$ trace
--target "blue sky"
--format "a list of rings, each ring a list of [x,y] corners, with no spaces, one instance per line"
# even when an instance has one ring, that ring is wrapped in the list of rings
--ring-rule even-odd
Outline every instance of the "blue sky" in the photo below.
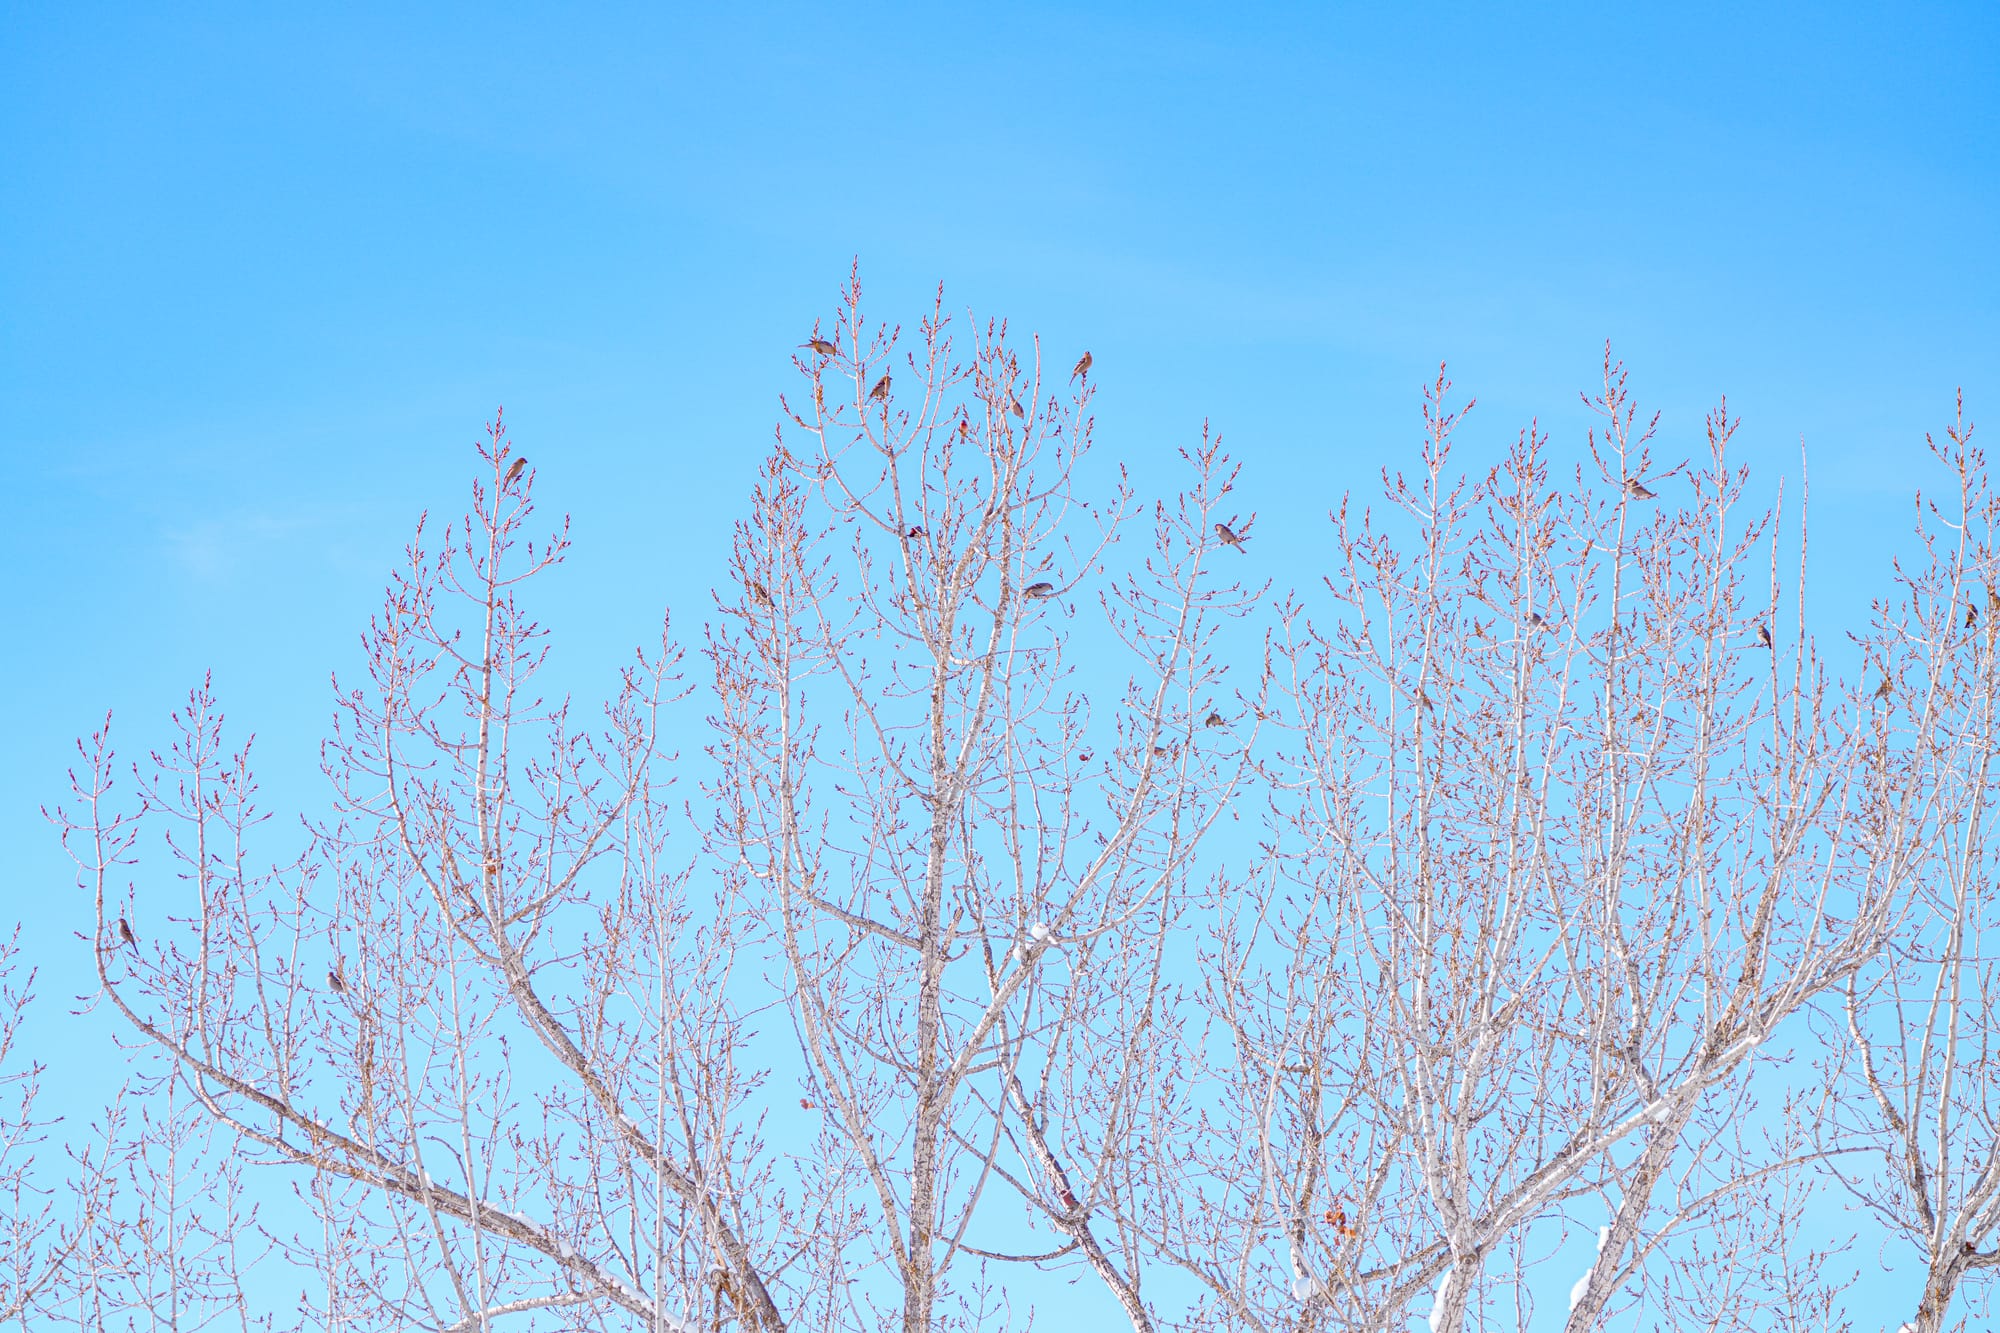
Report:
[[[1691,453],[1717,395],[1745,418],[1741,453],[1767,483],[1812,457],[1820,608],[1833,617],[1886,586],[1886,553],[1907,528],[1913,464],[1963,384],[1975,420],[2000,399],[2000,12],[1981,5],[1632,7],[1198,6],[649,7],[367,6],[168,9],[0,3],[0,433],[10,476],[0,543],[15,648],[0,663],[12,714],[0,806],[31,942],[51,953],[50,1010],[86,985],[62,942],[85,920],[36,805],[58,797],[70,739],[115,706],[130,751],[160,738],[163,715],[209,667],[236,720],[261,732],[265,776],[281,807],[312,802],[330,670],[355,667],[357,635],[418,512],[456,513],[479,428],[501,402],[548,505],[574,514],[577,546],[552,617],[581,673],[607,673],[670,604],[693,640],[790,376],[788,358],[858,255],[874,312],[914,324],[940,280],[948,302],[1040,331],[1059,361],[1093,350],[1101,449],[1145,477],[1212,419],[1242,459],[1261,537],[1307,581],[1325,549],[1324,511],[1413,456],[1420,390],[1441,359],[1479,404],[1466,429],[1484,458],[1537,415],[1572,449],[1604,339],[1630,364],[1641,400],[1663,410],[1662,455]]]

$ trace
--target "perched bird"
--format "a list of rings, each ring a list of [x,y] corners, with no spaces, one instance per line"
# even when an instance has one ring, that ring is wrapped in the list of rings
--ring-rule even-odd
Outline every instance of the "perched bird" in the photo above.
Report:
[[[1151,754],[1157,758],[1166,758],[1170,757],[1172,752],[1168,747],[1156,744],[1151,747]]]
[[[1892,694],[1892,679],[1885,675],[1880,684],[1874,692],[1873,698],[1886,700]]]
[[[886,402],[891,382],[891,374],[885,373],[874,385],[867,398],[872,401],[878,400]]]
[[[1045,599],[1055,596],[1056,590],[1052,582],[1040,581],[1026,587],[1023,591],[1025,597],[1031,599]]]
[[[1419,701],[1422,708],[1426,710],[1430,710],[1434,711],[1434,706],[1433,702],[1425,691],[1420,690],[1419,695]]]
[[[502,486],[511,486],[524,470],[527,460],[523,456],[516,458],[505,475]]]
[[[1207,715],[1204,721],[1204,725],[1209,728],[1222,728],[1227,725],[1225,720],[1219,712],[1211,710]]]
[[[1963,628],[1970,628],[1975,625],[1977,617],[1977,607],[1973,604],[1968,604],[1963,623]]]
[[[1069,1188],[1065,1186],[1059,1188],[1059,1196],[1065,1208],[1074,1213],[1080,1208],[1080,1204]]]
[[[127,920],[121,916],[118,920],[117,925],[120,938],[123,943],[136,949],[136,937]]]
[[[342,975],[337,967],[329,970],[327,976],[328,988],[336,994],[345,994],[347,987]]]
[[[1072,378],[1087,376],[1093,362],[1092,354],[1086,350],[1082,355],[1072,371]]]
[[[1244,551],[1244,538],[1238,535],[1227,523],[1217,522],[1213,527],[1222,545],[1235,548],[1240,552]]]
[[[1769,649],[1773,647],[1773,641],[1770,633],[1766,625],[1760,622],[1756,627],[1757,646]]]
[[[1540,612],[1530,612],[1528,619],[1530,625],[1538,629],[1547,629],[1550,624]]]
[[[1637,478],[1626,478],[1624,484],[1625,491],[1630,498],[1638,500],[1647,500],[1656,498],[1656,493],[1647,487]]]
[[[905,534],[905,538],[912,541],[921,540],[926,534],[925,529],[920,525],[911,525],[907,530]]]
[[[772,603],[770,596],[764,585],[759,581],[753,580],[750,586],[753,601],[760,606],[768,606]]]
[[[1017,397],[1010,397],[1009,402],[1009,409],[1015,417],[1025,420],[1026,416],[1025,410]]]
[[[807,348],[822,356],[832,356],[837,354],[838,349],[834,343],[816,336],[809,339],[808,343],[800,346]]]
[[[2000,593],[1996,593],[1994,586],[1990,584],[1986,587],[1987,597],[1987,610],[1991,613],[2000,612]]]

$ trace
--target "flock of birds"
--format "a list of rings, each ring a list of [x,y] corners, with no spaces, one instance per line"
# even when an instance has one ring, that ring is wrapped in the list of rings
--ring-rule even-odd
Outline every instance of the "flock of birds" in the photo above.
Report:
[[[1218,521],[1212,525],[1220,545],[1244,554],[1254,513],[1245,521]],[[1636,502],[1656,499],[1658,494],[1637,477],[1627,477],[1622,484],[1625,495]],[[1058,596],[1058,589],[1052,581],[1033,582],[1022,589],[1023,598],[1042,601]],[[838,355],[838,346],[816,334],[800,347],[825,358]],[[509,489],[521,478],[527,464],[526,456],[516,456],[505,472],[500,486]],[[868,401],[887,402],[893,377],[885,372],[874,384],[867,397]],[[752,603],[767,608],[774,604],[767,588],[754,578],[749,585]],[[120,916],[116,923],[120,943],[137,950],[137,938],[127,918]],[[1086,378],[1093,365],[1093,355],[1086,350],[1072,369],[1072,380]],[[347,987],[338,965],[327,973],[327,986],[334,994],[344,994]],[[1775,648],[1768,626],[1760,621],[1755,627],[1755,646],[1766,649]],[[1986,587],[1988,613],[2000,623],[2000,592],[1991,585]],[[1871,697],[1880,701],[1891,696],[1893,680],[1886,674]],[[1211,710],[1204,719],[1204,726],[1213,729],[1229,725],[1219,712]],[[1972,628],[1979,618],[1976,604],[1967,604],[1962,626]],[[904,531],[906,540],[919,541],[926,535],[924,527],[912,524]],[[1527,621],[1537,629],[1550,628],[1550,622],[1538,612],[1531,611]],[[1017,398],[1010,397],[1008,408],[1014,416],[1024,418],[1026,414]],[[1427,695],[1420,699],[1425,708],[1434,707]],[[1155,746],[1155,755],[1167,753]]]

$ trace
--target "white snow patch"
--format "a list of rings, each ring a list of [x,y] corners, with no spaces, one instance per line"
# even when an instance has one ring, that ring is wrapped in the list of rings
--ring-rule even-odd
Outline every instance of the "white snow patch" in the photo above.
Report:
[[[1431,1333],[1437,1333],[1443,1325],[1443,1311],[1456,1271],[1455,1265],[1445,1271],[1434,1298],[1432,1311],[1427,1320]]]
[[[1569,1309],[1573,1310],[1580,1304],[1588,1290],[1596,1265],[1595,1258],[1591,1265],[1587,1267],[1583,1275],[1573,1287],[1570,1296]],[[1596,1254],[1601,1256],[1608,1242],[1612,1229],[1608,1224],[1600,1228],[1596,1250]]]

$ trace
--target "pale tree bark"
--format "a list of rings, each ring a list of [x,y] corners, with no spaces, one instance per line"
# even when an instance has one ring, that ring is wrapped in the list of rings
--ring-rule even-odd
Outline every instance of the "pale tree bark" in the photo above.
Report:
[[[740,1113],[745,1081],[731,1059],[742,1042],[727,978],[751,921],[726,901],[696,901],[668,847],[667,762],[658,752],[659,709],[677,695],[670,642],[635,657],[594,736],[533,692],[548,646],[516,591],[563,556],[565,537],[527,538],[532,478],[495,423],[471,514],[432,552],[416,541],[367,637],[369,687],[336,690],[337,729],[324,750],[337,816],[294,861],[263,870],[252,848],[262,822],[246,748],[232,749],[205,685],[178,718],[179,741],[141,767],[139,810],[120,814],[105,805],[115,761],[100,733],[63,823],[94,907],[102,997],[167,1063],[168,1075],[255,1158],[293,1169],[310,1223],[285,1243],[325,1284],[299,1317],[307,1327],[485,1328],[506,1315],[548,1309],[575,1324],[677,1329],[710,1325],[721,1307],[745,1327],[784,1328],[758,1247],[777,1210]],[[120,885],[121,872],[162,852],[178,873]]]
[[[940,303],[907,352],[897,330],[867,323],[853,282],[838,314],[798,359],[808,397],[794,405],[734,551],[740,585],[710,646],[722,705],[714,754],[722,773],[717,838],[745,901],[761,901],[777,926],[806,1076],[804,1104],[823,1117],[820,1212],[871,1219],[854,1230],[813,1229],[797,1243],[855,1276],[841,1326],[925,1330],[973,1314],[950,1277],[960,1258],[1073,1260],[1089,1267],[1138,1330],[1153,1327],[1118,1199],[1132,1184],[1117,1150],[1165,991],[1161,959],[1197,846],[1246,775],[1255,722],[1230,696],[1216,639],[1258,596],[1237,580],[1248,521],[1225,505],[1236,475],[1212,440],[1188,454],[1190,489],[1153,509],[1151,554],[1127,557],[1115,539],[1135,505],[1122,483],[1100,507],[1083,490],[1091,385],[1087,361],[1065,376],[1011,346],[1001,325],[970,329],[960,350]],[[1131,664],[1108,673],[1094,660],[1113,653]]]
[[[1842,1057],[1828,1072],[1836,1113],[1825,1132],[1829,1141],[1866,1144],[1884,1169],[1869,1175],[1843,1159],[1831,1164],[1864,1205],[1919,1256],[1924,1276],[1907,1325],[1921,1333],[1969,1325],[1949,1318],[1954,1300],[1983,1309],[2000,1261],[2000,1069],[1994,1042],[2000,1003],[2000,914],[1994,893],[1994,754],[2000,747],[2000,675],[1995,672],[1995,630],[2000,627],[2000,560],[1993,537],[2000,508],[1961,403],[1945,439],[1931,442],[1945,485],[1918,509],[1923,558],[1900,570],[1898,596],[1877,602],[1877,625],[1861,642],[1891,693],[1877,704],[1873,756],[1883,811],[1870,833],[1884,843],[1907,828],[1920,842],[1919,886],[1902,931],[1878,967],[1848,983],[1845,1018],[1836,1035]]]
[[[1423,1314],[1437,1333],[1530,1315],[1527,1281],[1564,1231],[1606,1232],[1567,1313],[1570,1328],[1597,1327],[1620,1290],[1668,1302],[1662,1233],[1761,1208],[1783,1159],[1711,1150],[1714,1135],[1743,1105],[1760,1048],[1787,1018],[1851,976],[1881,945],[1909,850],[1856,838],[1862,740],[1833,699],[1795,599],[1782,625],[1774,543],[1771,594],[1749,601],[1743,577],[1760,542],[1775,542],[1774,517],[1735,518],[1743,480],[1725,458],[1732,421],[1711,417],[1708,456],[1691,469],[1656,464],[1617,367],[1607,357],[1587,480],[1552,488],[1544,438],[1530,430],[1480,484],[1453,479],[1447,382],[1431,387],[1421,473],[1388,478],[1384,515],[1340,512],[1330,620],[1291,619],[1281,663],[1285,749],[1267,855],[1251,881],[1256,907],[1221,899],[1208,1006],[1235,1059],[1203,1068],[1220,1093],[1187,1092],[1181,1121],[1224,1121],[1214,1158],[1197,1166],[1163,1153],[1160,1246],[1210,1291],[1190,1321],[1214,1328],[1390,1328]],[[1760,1298],[1767,1308],[1798,1299],[1797,1269]]]

